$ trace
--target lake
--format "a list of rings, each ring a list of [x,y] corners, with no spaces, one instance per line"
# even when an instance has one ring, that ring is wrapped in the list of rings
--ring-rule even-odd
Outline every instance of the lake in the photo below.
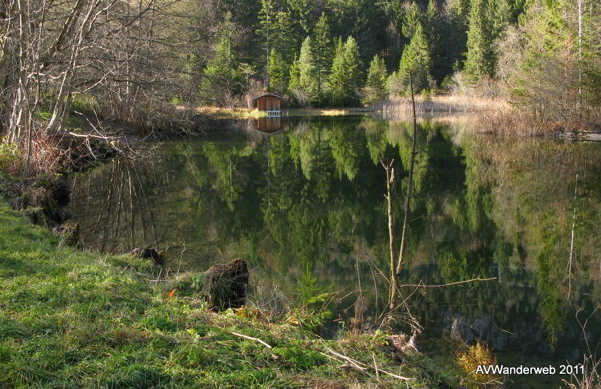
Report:
[[[354,306],[360,295],[366,307],[361,327],[368,327],[381,314],[388,298],[387,284],[382,275],[389,275],[386,175],[381,161],[394,161],[396,178],[394,202],[398,251],[411,151],[412,124],[364,117],[325,118],[284,119],[264,133],[247,121],[203,138],[184,139],[149,145],[140,159],[115,161],[73,178],[73,193],[70,211],[80,225],[84,246],[101,251],[123,253],[138,247],[150,246],[166,250],[168,266],[173,272],[204,271],[212,264],[243,258],[252,270],[250,301],[265,310],[278,310],[300,298],[307,299],[330,291],[332,316],[326,335],[333,336],[338,328],[349,328],[356,313]],[[457,119],[422,121],[418,126],[417,151],[406,257],[401,284],[439,285],[476,278],[498,278],[494,280],[437,288],[401,287],[411,313],[428,333],[461,338],[471,343],[481,338],[499,352],[499,359],[527,365],[529,360],[580,362],[586,346],[581,325],[601,300],[601,143],[524,138],[502,138],[477,134],[477,123]],[[586,327],[586,337],[593,349],[600,338],[599,315],[594,314]]]

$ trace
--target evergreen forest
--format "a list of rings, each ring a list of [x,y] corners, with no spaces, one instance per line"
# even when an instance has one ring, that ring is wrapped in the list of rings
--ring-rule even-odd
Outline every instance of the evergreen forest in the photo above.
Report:
[[[72,113],[92,107],[99,116],[153,128],[181,125],[173,108],[189,106],[250,107],[253,97],[267,91],[284,97],[290,107],[348,107],[369,106],[387,99],[397,99],[410,94],[410,77],[416,93],[427,98],[438,95],[462,95],[510,102],[514,107],[529,112],[534,119],[565,123],[577,121],[596,122],[601,101],[601,5],[595,0],[323,0],[136,0],[126,1],[104,0],[1,0],[0,5],[0,38],[1,132],[9,141],[22,143],[29,136],[65,127]]]

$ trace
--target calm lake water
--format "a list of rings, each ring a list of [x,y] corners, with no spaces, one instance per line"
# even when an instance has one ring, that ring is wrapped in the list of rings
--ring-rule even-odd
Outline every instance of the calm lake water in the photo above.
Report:
[[[74,178],[71,209],[87,247],[110,252],[127,252],[136,247],[151,246],[167,250],[169,268],[202,272],[210,265],[240,257],[250,263],[252,288],[251,300],[268,306],[304,295],[338,292],[332,304],[336,327],[348,327],[359,294],[366,300],[365,324],[381,313],[387,298],[387,285],[378,271],[388,274],[388,231],[385,196],[385,172],[380,162],[393,160],[396,174],[395,208],[397,240],[399,245],[410,153],[411,124],[363,117],[342,117],[284,121],[262,133],[244,123],[208,138],[179,140],[155,145],[142,160],[113,162]],[[406,262],[402,277],[402,284],[444,284],[473,278],[495,277],[499,280],[442,288],[424,289],[404,288],[411,311],[428,332],[458,336],[471,342],[481,338],[498,351],[500,358],[528,364],[536,358],[581,362],[585,339],[575,314],[584,322],[601,298],[601,143],[505,138],[470,134],[462,121],[421,122],[418,131],[414,197],[412,201]],[[601,335],[596,314],[586,327],[588,340],[594,348]]]

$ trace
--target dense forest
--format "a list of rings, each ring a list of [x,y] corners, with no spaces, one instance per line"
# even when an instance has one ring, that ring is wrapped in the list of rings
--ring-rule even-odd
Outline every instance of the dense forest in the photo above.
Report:
[[[11,142],[26,143],[39,134],[64,127],[69,116],[90,108],[101,117],[153,127],[165,127],[177,123],[175,106],[249,106],[256,95],[266,90],[287,97],[291,106],[360,106],[408,94],[410,73],[417,92],[428,96],[449,93],[505,99],[532,113],[534,117],[564,123],[573,119],[595,122],[601,102],[601,6],[595,0],[426,0],[415,1],[389,0],[239,0],[226,2],[214,0],[1,0],[0,5],[0,37],[1,133]]]

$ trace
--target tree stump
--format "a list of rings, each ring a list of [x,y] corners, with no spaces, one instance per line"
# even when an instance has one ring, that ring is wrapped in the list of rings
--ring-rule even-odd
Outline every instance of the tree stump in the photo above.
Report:
[[[241,259],[236,259],[227,264],[217,264],[212,266],[204,273],[203,282],[203,291],[205,292],[210,308],[216,311],[225,310],[229,308],[238,308],[244,305],[249,277],[247,265],[245,261]]]
[[[133,255],[140,258],[148,259],[152,259],[155,266],[165,267],[165,261],[164,252],[158,251],[152,248],[136,248],[130,253]]]

